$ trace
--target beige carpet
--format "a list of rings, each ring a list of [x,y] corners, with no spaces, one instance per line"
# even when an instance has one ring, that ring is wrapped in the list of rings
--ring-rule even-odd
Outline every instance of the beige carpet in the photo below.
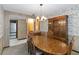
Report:
[[[2,56],[3,55],[28,55],[28,53],[27,44],[20,44],[20,45],[9,47],[4,49]]]
[[[10,39],[9,43],[10,41],[9,46],[14,46],[22,44],[27,42],[27,39],[17,40],[19,39]]]
[[[27,44],[23,43],[25,44],[21,44],[19,45],[6,48],[4,50],[2,55],[29,55],[28,51]],[[79,55],[79,53],[77,53],[73,51],[72,52],[71,54],[74,55]]]

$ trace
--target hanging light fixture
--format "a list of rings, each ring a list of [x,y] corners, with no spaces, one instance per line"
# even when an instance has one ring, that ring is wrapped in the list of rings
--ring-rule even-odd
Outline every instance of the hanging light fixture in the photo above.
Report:
[[[44,21],[48,19],[44,16],[42,9],[43,4],[40,4],[40,11],[41,15],[36,17],[35,24],[35,32],[39,32],[40,30],[40,25],[41,21]]]
[[[42,12],[43,4],[40,4],[41,12],[40,10],[41,14],[41,15],[36,17],[36,19],[40,19],[40,21],[43,21],[47,19],[44,15],[43,10]]]
[[[43,21],[47,19],[46,17],[45,17],[43,12],[42,11],[43,4],[40,4],[41,8],[41,14],[42,12],[41,21]]]

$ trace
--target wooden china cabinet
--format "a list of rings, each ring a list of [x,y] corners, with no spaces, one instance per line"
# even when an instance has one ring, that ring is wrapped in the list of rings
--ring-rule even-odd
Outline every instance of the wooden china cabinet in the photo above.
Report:
[[[67,22],[68,16],[66,15],[64,16],[59,16],[52,18],[49,19],[48,22],[49,25],[48,32],[51,32],[52,36],[54,36],[54,37],[62,40],[66,42],[68,41],[68,20]]]

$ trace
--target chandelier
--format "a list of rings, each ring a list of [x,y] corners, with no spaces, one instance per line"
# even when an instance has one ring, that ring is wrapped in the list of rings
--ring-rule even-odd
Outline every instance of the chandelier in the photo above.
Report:
[[[36,19],[40,19],[40,21],[43,21],[47,19],[44,15],[42,11],[43,4],[40,4],[41,11],[39,12],[41,12],[41,16],[37,16]]]

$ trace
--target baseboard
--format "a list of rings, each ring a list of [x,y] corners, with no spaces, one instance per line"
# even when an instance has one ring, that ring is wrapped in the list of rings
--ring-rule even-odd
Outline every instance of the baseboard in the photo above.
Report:
[[[79,51],[75,50],[71,50],[77,53],[79,53]]]
[[[28,38],[20,38],[17,40],[21,40],[26,39]]]
[[[4,49],[9,47],[11,46],[5,46],[7,47],[3,47],[1,54],[2,56]]]

